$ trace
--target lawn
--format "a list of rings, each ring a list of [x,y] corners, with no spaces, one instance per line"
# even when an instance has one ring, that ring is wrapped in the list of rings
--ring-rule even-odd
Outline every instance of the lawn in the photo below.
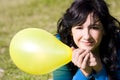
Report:
[[[44,29],[53,34],[57,33],[56,32],[56,27],[58,19],[60,18],[66,9],[70,4],[73,1],[71,0],[0,0],[0,80],[52,80],[52,73],[47,74],[43,75],[32,75],[24,72],[18,69],[14,64],[10,57],[9,52],[9,45],[12,38],[15,34],[16,33],[21,30],[25,28],[31,27],[40,28]],[[119,10],[120,5],[120,1],[118,0],[106,0],[110,5],[109,4],[111,14],[116,17],[116,18],[120,20],[120,8]]]

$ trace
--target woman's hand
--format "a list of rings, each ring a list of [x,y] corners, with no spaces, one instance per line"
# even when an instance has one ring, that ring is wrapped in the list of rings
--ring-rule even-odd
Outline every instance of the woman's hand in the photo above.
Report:
[[[77,48],[79,49],[76,49],[72,48],[73,52],[72,59],[72,61],[74,64],[75,65],[80,68],[80,69],[85,76],[88,76],[92,73],[92,69],[88,64],[90,56],[90,55],[89,51],[81,49]]]
[[[88,50],[78,49],[80,48],[76,49],[72,48],[73,52],[72,56],[72,60],[73,64],[80,68],[80,69],[83,73],[86,77],[87,76],[91,74],[92,72],[93,69],[95,72],[99,72],[102,68],[102,64],[100,59],[98,55],[97,57],[95,54]]]
[[[99,72],[102,68],[102,66],[103,68],[102,63],[99,56],[94,54],[95,53],[90,52],[90,53],[89,66],[93,68],[92,69],[96,72]]]

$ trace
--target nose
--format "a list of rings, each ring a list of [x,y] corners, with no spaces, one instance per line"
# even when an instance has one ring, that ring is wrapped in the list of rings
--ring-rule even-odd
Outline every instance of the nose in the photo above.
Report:
[[[84,28],[83,35],[83,39],[85,40],[89,40],[91,36],[90,31],[87,27],[85,30]]]

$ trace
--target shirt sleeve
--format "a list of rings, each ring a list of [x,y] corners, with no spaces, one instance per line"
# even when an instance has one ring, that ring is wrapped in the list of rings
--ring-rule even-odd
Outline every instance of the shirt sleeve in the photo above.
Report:
[[[73,77],[70,71],[67,67],[66,65],[63,66],[57,69],[53,72],[53,80],[72,80],[72,76]]]
[[[87,77],[84,75],[80,69],[78,69],[78,70],[74,76],[72,80],[91,80],[89,79],[93,76],[91,75],[90,75]]]
[[[109,80],[108,77],[105,67],[103,67],[102,70],[95,74],[92,75],[95,77],[95,80]]]
[[[80,71],[82,70],[78,70],[76,74],[74,75],[73,80],[89,80],[93,75],[95,79],[96,80],[109,80],[108,77],[107,73],[105,68],[103,67],[101,71],[95,74],[96,73],[93,73],[87,77]]]

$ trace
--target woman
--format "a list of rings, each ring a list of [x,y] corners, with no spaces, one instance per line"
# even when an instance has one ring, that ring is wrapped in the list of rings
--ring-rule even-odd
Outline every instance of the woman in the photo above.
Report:
[[[53,72],[53,76],[54,80],[99,80],[120,80],[120,76],[119,65],[120,67],[119,60],[119,55],[118,53],[120,46],[119,36],[120,32],[120,22],[112,16],[110,14],[107,6],[104,0],[75,0],[71,5],[66,11],[66,12],[60,20],[59,20],[58,24],[57,33],[60,35],[57,35],[63,43],[64,43],[69,46],[70,46],[73,51],[72,60],[73,61],[69,63],[60,68]]]

